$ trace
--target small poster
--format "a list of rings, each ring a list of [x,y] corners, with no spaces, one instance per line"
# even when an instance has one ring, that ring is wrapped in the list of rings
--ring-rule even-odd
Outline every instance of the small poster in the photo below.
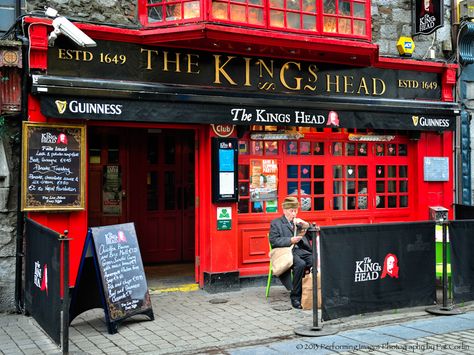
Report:
[[[250,191],[251,201],[263,201],[276,200],[277,198],[278,165],[276,159],[255,159],[250,161],[251,176],[250,179]]]
[[[218,207],[217,210],[217,230],[231,230],[232,222],[232,211],[231,207]]]

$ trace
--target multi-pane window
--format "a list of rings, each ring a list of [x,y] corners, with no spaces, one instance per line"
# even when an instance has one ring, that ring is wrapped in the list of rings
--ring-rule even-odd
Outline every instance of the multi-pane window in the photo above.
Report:
[[[259,27],[277,30],[349,37],[368,38],[370,34],[370,4],[368,0],[192,0],[147,0],[145,7],[146,11],[145,20],[146,24],[164,25],[168,23],[198,21],[202,19],[216,22],[235,23],[247,25],[251,27]],[[209,9],[207,13],[202,13],[202,9]]]
[[[148,23],[164,23],[195,19],[200,17],[200,0],[194,0],[190,1],[186,0],[148,0],[147,7]]]
[[[314,134],[312,139],[271,141],[253,140],[243,138],[239,140],[239,214],[277,212],[280,208],[277,200],[289,195],[295,196],[299,199],[301,212],[348,211],[363,211],[387,209],[403,209],[409,207],[409,172],[408,145],[404,143],[361,141],[350,141],[342,134],[343,139],[334,139],[339,133],[331,138],[324,135]],[[267,167],[277,166],[271,170]]]

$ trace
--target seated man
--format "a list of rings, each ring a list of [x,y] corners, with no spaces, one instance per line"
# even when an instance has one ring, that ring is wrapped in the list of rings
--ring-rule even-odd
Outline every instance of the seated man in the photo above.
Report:
[[[283,216],[275,219],[271,222],[269,237],[272,248],[287,247],[294,245],[293,250],[293,281],[291,281],[291,269],[280,276],[280,279],[287,289],[291,289],[290,297],[292,306],[293,307],[301,310],[302,280],[306,268],[310,268],[313,264],[312,248],[307,238],[301,233],[295,233],[295,227],[305,231],[309,227],[309,223],[301,219],[296,217],[299,207],[299,203],[296,197],[290,196],[285,198],[282,204],[283,212]]]

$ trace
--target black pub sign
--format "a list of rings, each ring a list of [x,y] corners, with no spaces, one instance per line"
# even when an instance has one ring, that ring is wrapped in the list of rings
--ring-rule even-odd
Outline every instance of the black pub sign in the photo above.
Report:
[[[433,33],[437,29],[443,26],[443,4],[441,0],[415,0],[415,3],[413,17],[413,21],[414,35],[420,35],[418,34],[427,35]]]
[[[163,84],[202,90],[217,90],[248,93],[299,95],[311,97],[345,97],[423,100],[432,100],[439,101],[441,97],[441,80],[437,73],[367,67],[358,68],[350,66],[297,60],[250,56],[245,56],[216,52],[206,52],[183,48],[166,48],[108,41],[98,41],[98,47],[83,49],[72,48],[68,41],[61,40],[48,50],[48,75],[59,76],[111,80],[110,86],[119,77],[121,81]]]

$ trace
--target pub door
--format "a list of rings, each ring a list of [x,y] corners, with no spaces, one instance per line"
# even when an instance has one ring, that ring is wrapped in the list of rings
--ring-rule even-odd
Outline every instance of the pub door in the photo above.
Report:
[[[195,135],[193,130],[155,129],[128,130],[128,136],[130,140],[130,191],[129,195],[130,211],[130,217],[135,223],[140,244],[143,261],[148,263],[194,262],[195,254],[194,220],[195,216],[194,187],[195,174],[194,153]]]
[[[88,170],[88,227],[100,226],[124,223],[129,222],[127,194],[128,192],[127,184],[128,158],[128,142],[125,138],[123,129],[107,127],[89,127],[87,136],[88,136],[89,163]]]

